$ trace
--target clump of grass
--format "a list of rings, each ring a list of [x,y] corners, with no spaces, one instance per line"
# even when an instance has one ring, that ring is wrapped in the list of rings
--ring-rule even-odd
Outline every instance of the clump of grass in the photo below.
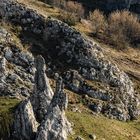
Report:
[[[20,101],[17,99],[12,99],[4,97],[0,97],[0,138],[4,139],[8,139],[10,136],[10,130],[13,120],[13,116],[15,107],[19,104]]]

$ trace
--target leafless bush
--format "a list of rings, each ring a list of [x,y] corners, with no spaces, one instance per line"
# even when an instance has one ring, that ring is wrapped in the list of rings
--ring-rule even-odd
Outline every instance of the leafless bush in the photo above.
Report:
[[[93,11],[95,12],[90,13],[89,18],[92,24],[92,31],[94,35],[103,41],[110,44],[115,47],[119,49],[123,49],[127,47],[128,46],[139,46],[140,42],[140,25],[139,18],[134,14],[130,12],[125,10],[121,11],[116,11],[110,14],[108,18],[106,18],[102,12],[98,10]]]
[[[75,14],[78,18],[80,18],[84,17],[84,11],[85,13],[83,6],[79,3],[72,1],[68,1],[66,5],[66,10],[71,13]]]
[[[138,18],[137,15],[134,14],[128,11],[124,10],[125,11],[118,11],[111,13],[111,15],[109,17],[108,22],[109,24],[108,29],[108,33],[113,35],[117,35],[122,37],[121,40],[124,40],[129,43],[134,45],[135,44],[140,43],[139,40],[140,42],[140,23]]]
[[[99,36],[102,31],[103,33],[107,25],[107,23],[105,17],[101,11],[97,10],[93,11],[95,12],[90,12],[89,15],[89,20],[91,21],[92,25],[92,31],[94,35]]]
[[[54,6],[60,8],[62,10],[64,10],[65,15],[63,16],[65,16],[67,12],[68,14],[68,16],[76,16],[74,17],[78,19],[76,20],[79,20],[84,17],[85,11],[83,6],[81,6],[83,5],[79,3],[74,1],[59,0],[46,0],[45,2],[51,5],[52,6]]]
[[[70,26],[72,26],[76,25],[77,20],[77,16],[76,18],[75,14],[68,12],[63,12],[63,15],[60,15],[58,18],[62,21],[66,23]]]

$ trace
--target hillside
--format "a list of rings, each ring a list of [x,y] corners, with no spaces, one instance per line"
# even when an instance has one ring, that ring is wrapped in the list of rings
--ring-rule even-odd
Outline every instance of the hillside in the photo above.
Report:
[[[115,49],[110,45],[98,39],[91,36],[92,30],[86,26],[91,23],[84,19],[72,26],[70,26],[59,19],[63,11],[59,8],[57,8],[36,0],[19,0],[15,1],[11,0],[1,0],[0,11],[0,15],[1,19],[0,24],[0,72],[1,70],[0,79],[0,138],[3,140],[53,140],[82,140],[83,137],[86,140],[92,139],[103,140],[140,140],[140,121],[139,117],[140,113],[140,49],[131,47],[123,50],[119,50]]]

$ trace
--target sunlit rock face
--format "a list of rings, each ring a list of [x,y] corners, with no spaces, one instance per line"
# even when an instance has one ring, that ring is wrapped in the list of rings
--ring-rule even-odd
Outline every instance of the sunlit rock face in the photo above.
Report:
[[[48,112],[46,113],[44,121],[41,124],[38,130],[37,137],[36,135],[36,140],[67,140],[67,137],[68,135],[71,131],[71,126],[67,119],[66,120],[65,113],[65,109],[67,108],[67,104],[68,102],[66,94],[63,91],[63,87],[62,78],[59,78],[57,81],[56,87],[56,91],[54,95],[50,105],[48,109]]]
[[[46,67],[44,58],[42,56],[38,56],[36,60],[36,69],[37,69],[35,73],[35,80],[34,93],[32,97],[31,97],[33,108],[34,106],[34,110],[36,113],[36,117],[40,120],[42,120],[43,119],[45,114],[46,114],[51,101],[54,94],[50,86],[49,81],[47,77],[45,71],[46,73]]]

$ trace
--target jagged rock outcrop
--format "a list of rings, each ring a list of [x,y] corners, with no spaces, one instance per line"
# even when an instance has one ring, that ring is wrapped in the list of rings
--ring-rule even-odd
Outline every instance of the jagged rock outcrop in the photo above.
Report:
[[[36,140],[67,140],[67,134],[71,132],[71,128],[70,124],[67,120],[65,116],[65,110],[67,106],[67,99],[66,94],[63,93],[62,84],[62,80],[60,77],[57,82],[56,92],[55,93],[49,108],[47,113],[45,117],[45,119],[41,124],[38,130],[38,131],[37,135]]]
[[[57,82],[55,94],[53,92],[50,86],[49,82],[45,73],[46,68],[45,67],[45,61],[42,56],[38,56],[36,62],[36,69],[37,69],[35,77],[35,81],[36,85],[35,86],[35,90],[36,92],[28,99],[22,102],[18,107],[15,113],[15,118],[13,130],[15,130],[12,132],[14,139],[21,140],[53,140],[67,140],[67,136],[71,131],[71,126],[67,119],[65,115],[65,111],[67,107],[68,102],[66,94],[63,91],[63,85],[62,80],[60,77]]]
[[[79,93],[83,93],[89,95],[90,97],[104,101],[111,101],[113,97],[112,96],[111,91],[106,91],[106,88],[102,89],[100,86],[100,89],[98,89],[89,85],[88,84],[85,80],[78,72],[73,70],[74,71],[70,70],[72,71],[66,71],[68,72],[64,73],[63,78],[64,76],[66,86],[73,91]]]
[[[29,52],[25,51],[23,51],[23,47],[20,43],[20,46],[17,46],[15,39],[14,41],[14,36],[7,30],[2,26],[0,28],[0,70],[1,71],[0,76],[0,96],[4,96],[15,97],[20,98],[29,97],[31,92],[32,92],[33,79],[34,71],[34,58]]]
[[[13,23],[15,24],[19,24],[22,25],[24,31],[28,31],[39,35],[43,33],[43,29],[44,29],[45,24],[44,20],[45,21],[44,17],[38,14],[32,10],[28,9],[25,8],[24,5],[20,4],[14,0],[1,0],[0,3],[1,1],[0,10],[0,17],[2,17],[4,21],[8,20]]]
[[[103,107],[101,112],[112,118],[116,118],[120,120],[129,120],[136,117],[138,115],[139,109],[138,105],[139,100],[135,94],[133,84],[129,77],[114,64],[113,64],[108,60],[106,58],[103,54],[101,47],[94,42],[88,39],[88,38],[66,24],[60,21],[49,18],[50,19],[46,19],[41,15],[30,9],[28,9],[23,5],[17,3],[17,2],[10,0],[9,1],[5,0],[1,0],[1,15],[5,17],[5,20],[7,20],[14,24],[16,23],[22,27],[24,31],[36,34],[44,42],[48,45],[43,48],[42,46],[42,51],[46,52],[46,48],[49,57],[50,55],[50,61],[54,62],[50,68],[53,76],[55,71],[57,71],[63,74],[63,73],[67,72],[67,69],[71,69],[77,71],[78,74],[83,80],[78,79],[74,80],[80,83],[75,89],[72,82],[67,82],[66,78],[69,78],[64,76],[64,82],[66,83],[67,87],[78,92],[82,89],[83,91],[83,84],[81,84],[85,80],[89,80],[92,82],[97,81],[104,84],[107,84],[103,91],[99,90],[90,90],[87,84],[88,89],[84,89],[84,93],[89,95],[94,98],[100,101],[104,101],[106,98],[106,106]],[[63,68],[63,71],[59,71],[59,64],[61,64],[61,68]],[[46,53],[43,54],[46,56]],[[69,76],[73,78],[73,76]]]

